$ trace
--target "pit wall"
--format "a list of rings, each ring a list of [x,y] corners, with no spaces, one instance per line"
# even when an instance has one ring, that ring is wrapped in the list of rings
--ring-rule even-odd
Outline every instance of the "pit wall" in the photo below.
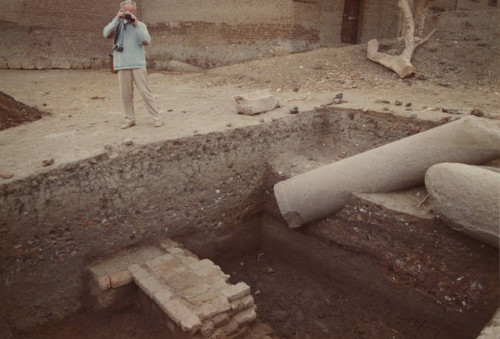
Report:
[[[140,146],[114,148],[94,158],[56,168],[51,171],[9,183],[0,186],[0,285],[0,328],[24,329],[61,318],[78,310],[82,304],[84,267],[97,259],[109,256],[124,248],[154,244],[159,238],[170,237],[181,243],[201,257],[211,257],[222,248],[239,248],[241,243],[259,243],[259,216],[272,192],[272,186],[281,178],[270,178],[269,160],[278,154],[297,153],[309,156],[314,149],[331,154],[338,152],[340,146],[359,152],[416,133],[422,123],[386,117],[382,118],[346,110],[311,112],[251,127]],[[383,139],[372,130],[385,130]]]
[[[340,37],[344,0],[278,0],[274,1],[256,0],[241,1],[225,0],[185,1],[163,0],[138,0],[139,18],[148,25],[153,42],[147,49],[149,67],[153,69],[167,69],[169,61],[173,59],[204,67],[218,66],[273,55],[279,55],[325,47],[340,45]],[[115,15],[120,1],[106,2],[90,0],[79,6],[65,0],[4,0],[0,27],[0,68],[25,69],[69,68],[79,69],[108,67],[112,41],[102,38],[102,29]],[[374,38],[388,38],[396,36],[399,12],[393,0],[374,0],[361,2],[362,11],[358,35],[360,43]]]

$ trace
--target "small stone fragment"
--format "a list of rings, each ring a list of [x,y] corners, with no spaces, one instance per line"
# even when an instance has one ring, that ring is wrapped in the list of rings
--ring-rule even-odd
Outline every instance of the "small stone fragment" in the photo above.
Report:
[[[9,179],[13,177],[14,175],[14,174],[8,171],[2,170],[0,170],[0,178]]]
[[[48,159],[42,161],[42,165],[45,167],[52,165],[54,163],[54,159],[52,158]]]
[[[134,144],[133,140],[129,139],[128,139],[123,143],[127,146],[132,146]]]
[[[390,101],[385,99],[378,99],[374,102],[377,103],[391,104],[390,103]]]
[[[298,114],[299,112],[299,111],[298,107],[294,107],[294,108],[290,110],[290,114]]]
[[[397,106],[400,106],[404,103],[398,100],[396,100],[394,104]]]
[[[478,117],[485,117],[485,115],[483,111],[479,109],[478,109],[475,108],[470,111],[470,114]]]

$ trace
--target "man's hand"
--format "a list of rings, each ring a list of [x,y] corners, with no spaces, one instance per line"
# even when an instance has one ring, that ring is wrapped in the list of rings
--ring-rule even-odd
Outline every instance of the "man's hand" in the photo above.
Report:
[[[136,27],[138,23],[138,20],[135,14],[133,13],[131,13],[131,17],[133,20],[132,24],[133,24],[134,27]]]
[[[120,9],[117,14],[117,18],[124,18],[124,12],[126,12],[122,9]]]

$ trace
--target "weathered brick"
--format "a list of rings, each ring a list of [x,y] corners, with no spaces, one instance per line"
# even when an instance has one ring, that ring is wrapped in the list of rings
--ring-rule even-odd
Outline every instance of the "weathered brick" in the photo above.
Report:
[[[143,268],[139,265],[137,264],[133,264],[128,267],[129,272],[131,273],[135,282],[138,278],[139,279],[149,276],[150,274],[147,270]]]
[[[145,278],[139,279],[136,280],[136,284],[150,297],[151,297],[157,292],[165,288],[166,286],[157,279],[156,277],[152,276],[146,276]]]
[[[185,298],[189,300],[199,295],[208,291],[211,287],[210,285],[203,283],[192,286],[186,286],[188,287],[183,289],[178,293],[180,294]]]
[[[215,266],[211,267],[205,267],[200,269],[194,272],[199,276],[202,277],[205,282],[211,284],[218,280],[223,279],[225,279],[226,275],[225,277],[224,271],[223,273],[218,266]]]
[[[205,337],[208,337],[212,335],[215,329],[215,326],[213,322],[211,321],[205,321],[200,329],[201,334]]]
[[[229,311],[231,308],[228,302],[224,297],[220,297],[209,301],[202,304],[195,309],[196,314],[203,322],[203,320],[212,318],[217,315],[221,313]]]
[[[254,304],[252,307],[239,313],[235,315],[234,315],[232,319],[237,322],[239,326],[242,326],[249,323],[253,321],[257,318],[256,310],[256,306]]]
[[[161,265],[173,259],[174,257],[170,254],[167,253],[167,254],[161,256],[151,260],[150,259],[147,263],[146,261],[146,266],[151,269],[152,269],[157,266]]]
[[[239,326],[237,322],[233,320],[230,320],[227,324],[222,327],[221,328],[225,335],[228,336],[235,333],[239,330]]]
[[[112,288],[116,288],[125,285],[132,282],[133,278],[131,274],[127,268],[126,270],[115,272],[109,275],[110,280]]]
[[[220,327],[228,323],[230,319],[227,313],[221,313],[221,314],[214,316],[211,320],[214,324],[215,327]]]
[[[111,281],[109,277],[110,276],[102,276],[100,277],[95,277],[95,279],[101,291],[105,291],[111,288]]]
[[[231,307],[233,312],[237,313],[242,311],[248,308],[254,304],[254,298],[250,295],[248,295],[244,297],[230,302]]]
[[[184,255],[187,257],[193,258],[194,259],[199,260],[198,256],[193,253],[190,251],[186,249],[184,249]]]
[[[221,290],[221,293],[227,297],[229,301],[233,301],[234,300],[239,299],[249,294],[250,294],[250,287],[246,284],[244,282],[240,282],[239,284],[233,285],[230,286],[225,289]]]
[[[184,255],[184,253],[183,249],[176,247],[170,247],[166,249],[167,252],[173,255],[175,255],[179,254]]]
[[[181,291],[187,288],[196,286],[200,285],[204,283],[203,279],[198,276],[192,272],[186,269],[185,271],[174,272],[173,274],[166,275],[162,276],[168,285],[172,287],[178,291]]]
[[[165,250],[166,250],[171,247],[178,247],[178,244],[174,241],[169,238],[167,238],[159,241],[159,245]]]
[[[187,332],[194,333],[202,327],[202,325],[201,321],[196,315],[192,314],[191,314],[185,318],[182,319],[180,324],[183,331]]]
[[[155,293],[154,292],[153,298],[162,309],[163,309],[164,305],[166,305],[169,300],[172,299],[173,295],[172,291],[168,288],[163,288],[165,289],[160,290]]]
[[[162,272],[161,277],[167,281],[174,280],[182,273],[186,272],[190,272],[190,271],[187,267],[183,266],[179,266],[179,267],[173,269],[165,273],[163,273]]]
[[[215,281],[211,284],[212,288],[213,288],[219,291],[224,289],[230,286],[231,285],[227,283],[227,278],[225,275],[224,277]]]
[[[203,259],[192,264],[188,265],[190,269],[196,272],[196,271],[205,267],[211,267],[216,265],[210,260],[208,259]]]
[[[173,259],[152,268],[151,267],[151,272],[152,272],[157,275],[162,276],[168,274],[174,270],[181,267],[186,266],[177,258],[173,258]]]
[[[203,293],[188,299],[193,305],[198,306],[202,305],[202,304],[210,301],[217,298],[222,298],[228,300],[224,296],[217,291],[213,289],[210,288]]]
[[[160,306],[170,318],[173,321],[178,325],[181,325],[181,321],[188,318],[193,314],[189,307],[183,302],[179,298],[170,299],[166,304],[162,303]]]
[[[189,265],[198,261],[196,258],[189,256],[182,256],[184,257],[180,257],[179,259],[182,263],[184,265]]]

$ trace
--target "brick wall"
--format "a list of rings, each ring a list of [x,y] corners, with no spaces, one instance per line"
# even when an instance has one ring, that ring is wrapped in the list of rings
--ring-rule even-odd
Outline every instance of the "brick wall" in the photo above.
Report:
[[[139,18],[147,24],[154,42],[147,49],[149,65],[153,68],[164,68],[172,58],[201,66],[208,67],[274,55],[278,55],[324,47],[339,45],[343,10],[344,0],[168,0],[137,0],[139,7]],[[108,1],[88,0],[78,7],[73,2],[65,0],[4,0],[3,15],[4,20],[0,21],[0,68],[99,68],[105,66],[112,43],[102,37],[102,29],[116,13],[120,1]],[[362,0],[362,19],[360,23],[360,41],[365,42],[374,37],[381,38],[395,36],[399,14],[393,0]]]
[[[80,68],[101,67],[101,60],[105,60],[111,49],[111,43],[102,38],[102,29],[117,11],[117,4],[95,0],[87,0],[77,7],[73,1],[61,0],[46,0],[42,1],[26,0],[4,0],[2,7],[2,19],[0,23],[0,68]]]

